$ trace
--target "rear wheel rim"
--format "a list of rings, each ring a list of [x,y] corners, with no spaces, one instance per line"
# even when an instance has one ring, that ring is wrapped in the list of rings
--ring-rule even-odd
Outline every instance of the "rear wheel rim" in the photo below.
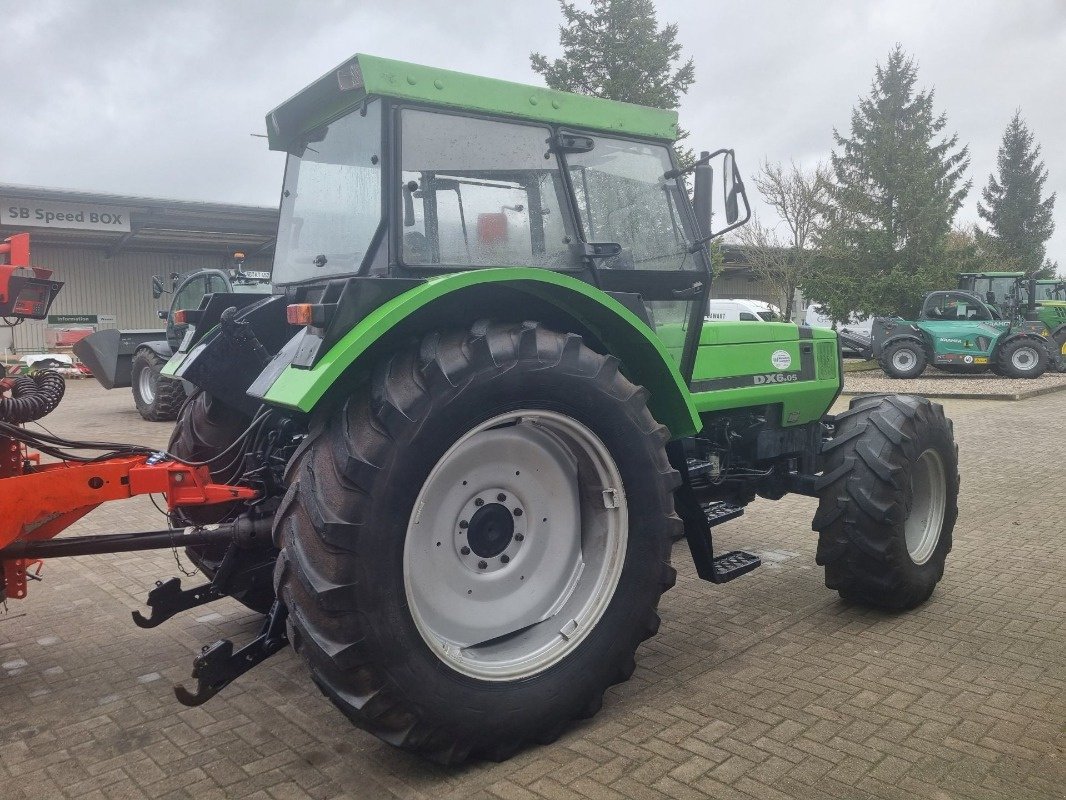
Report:
[[[912,505],[905,523],[905,535],[908,554],[915,564],[922,565],[931,558],[939,542],[945,516],[947,494],[946,475],[942,459],[936,451],[930,448],[924,451],[916,461],[911,472]]]
[[[154,402],[158,380],[158,376],[152,368],[146,367],[140,371],[138,378],[138,391],[146,405],[150,405]]]
[[[621,576],[628,542],[628,512],[619,468],[601,440],[587,427],[562,413],[522,409],[495,417],[466,432],[435,465],[415,501],[405,540],[403,563],[405,593],[414,624],[431,651],[451,669],[484,681],[516,680],[539,674],[572,653],[599,622],[610,603]]]
[[[903,348],[898,350],[893,354],[892,361],[893,366],[897,371],[905,372],[914,368],[917,363],[917,356],[910,348]]]
[[[1033,370],[1039,362],[1039,356],[1034,347],[1028,346],[1023,346],[1015,350],[1011,355],[1011,360],[1012,364],[1017,370],[1025,372]]]

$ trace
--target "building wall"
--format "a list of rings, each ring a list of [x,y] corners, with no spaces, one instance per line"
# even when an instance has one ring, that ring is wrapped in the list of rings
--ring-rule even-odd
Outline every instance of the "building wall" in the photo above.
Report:
[[[227,258],[202,254],[124,251],[110,259],[106,258],[107,249],[33,244],[33,265],[54,269],[54,278],[65,283],[51,309],[50,314],[86,314],[115,316],[114,325],[103,323],[97,327],[117,327],[121,329],[163,329],[164,324],[158,317],[157,310],[169,308],[171,295],[165,293],[158,301],[151,297],[151,277],[158,274],[170,288],[169,275],[174,272],[185,273],[204,268],[225,268],[233,263]],[[0,328],[0,351],[10,350],[12,331],[17,354],[45,351],[48,341],[48,322],[28,320],[13,328]],[[247,270],[268,271],[271,267],[270,258],[256,258],[245,261]]]
[[[779,307],[782,301],[781,297],[766,283],[758,280],[754,280],[750,277],[751,273],[746,270],[732,270],[726,269],[715,277],[711,283],[710,296],[715,299],[742,299],[757,300],[769,303]]]

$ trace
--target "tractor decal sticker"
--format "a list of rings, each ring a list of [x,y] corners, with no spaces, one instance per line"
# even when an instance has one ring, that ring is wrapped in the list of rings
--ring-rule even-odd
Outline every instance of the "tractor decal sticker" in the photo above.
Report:
[[[786,370],[792,365],[792,358],[789,352],[780,348],[772,353],[771,362],[774,367],[779,370]]]
[[[774,373],[772,374],[759,374],[752,376],[754,385],[764,385],[768,384],[794,382],[799,380],[798,373]]]
[[[707,392],[728,389],[746,388],[753,386],[768,386],[776,384],[787,384],[797,382],[804,382],[816,380],[813,374],[807,376],[800,372],[789,372],[787,373],[774,373],[739,376],[693,381],[690,388],[695,392]]]

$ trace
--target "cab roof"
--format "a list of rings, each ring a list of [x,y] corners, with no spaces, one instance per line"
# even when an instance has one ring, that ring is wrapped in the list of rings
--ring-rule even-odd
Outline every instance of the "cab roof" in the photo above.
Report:
[[[362,54],[356,54],[271,111],[266,118],[269,145],[272,150],[287,150],[302,135],[356,106],[368,97],[382,96],[451,108],[627,135],[674,141],[677,137],[677,112],[461,73]]]

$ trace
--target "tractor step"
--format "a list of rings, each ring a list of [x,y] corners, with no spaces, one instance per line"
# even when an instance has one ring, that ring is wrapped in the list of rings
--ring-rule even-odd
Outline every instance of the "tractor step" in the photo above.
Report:
[[[759,567],[762,561],[758,556],[744,551],[732,551],[718,557],[714,556],[711,531],[713,527],[742,516],[745,507],[722,501],[698,503],[690,492],[682,491],[680,498],[683,518],[685,522],[685,533],[700,579],[718,584],[726,583]]]
[[[744,507],[735,505],[725,502],[711,502],[700,505],[707,519],[708,526],[713,527],[738,518],[744,514]]]
[[[755,569],[761,565],[761,559],[756,555],[743,551],[733,551],[726,554],[713,558],[714,583],[723,583],[728,582]]]

